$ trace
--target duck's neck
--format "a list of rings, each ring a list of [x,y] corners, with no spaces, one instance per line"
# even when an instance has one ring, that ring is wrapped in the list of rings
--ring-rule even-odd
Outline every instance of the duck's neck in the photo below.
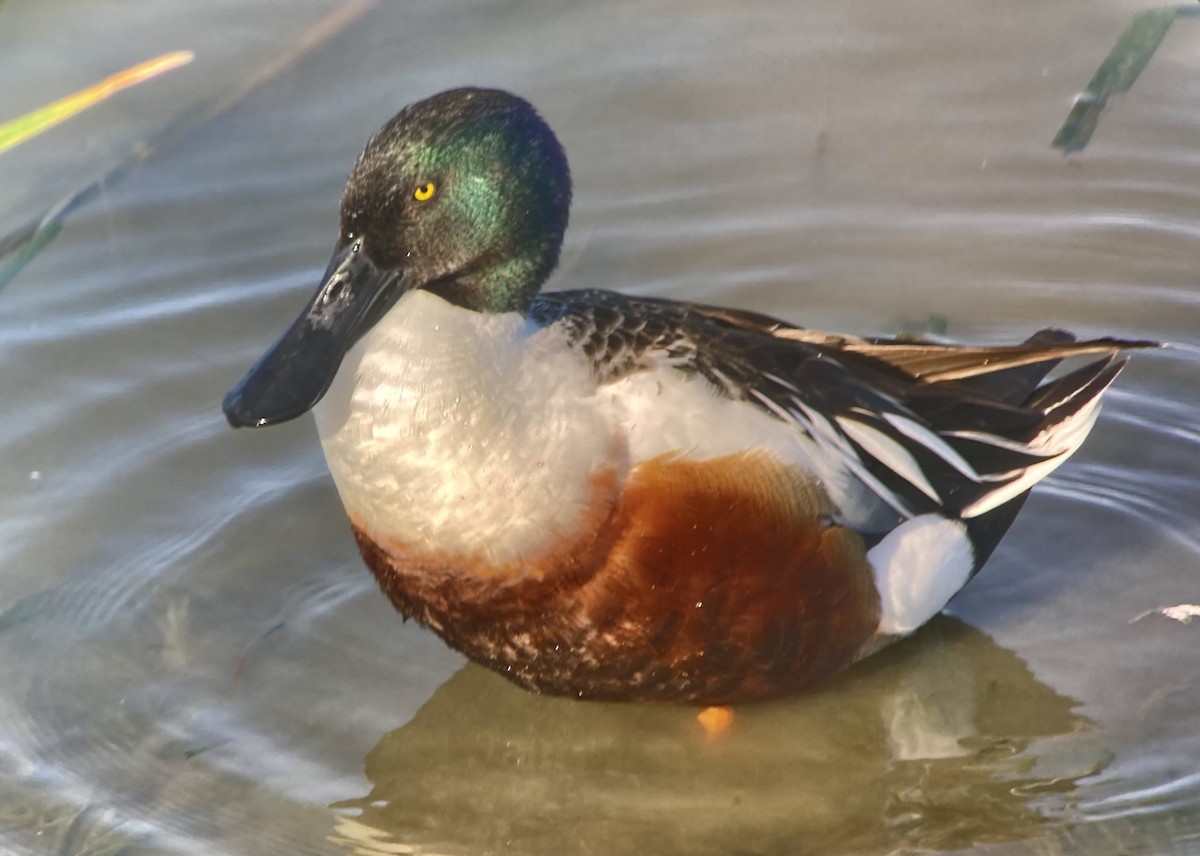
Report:
[[[530,304],[558,262],[560,242],[547,237],[537,239],[532,238],[521,248],[507,248],[478,261],[469,268],[428,284],[424,289],[461,308],[492,314],[511,313],[525,314]]]
[[[586,369],[560,339],[532,327],[519,313],[489,313],[467,310],[423,290],[406,294],[348,354],[315,414],[327,461],[351,520],[375,539],[431,556],[449,554],[479,559],[496,566],[519,562],[578,525],[580,510],[590,505],[591,476],[611,463],[612,446],[606,425],[588,404],[592,384]]]

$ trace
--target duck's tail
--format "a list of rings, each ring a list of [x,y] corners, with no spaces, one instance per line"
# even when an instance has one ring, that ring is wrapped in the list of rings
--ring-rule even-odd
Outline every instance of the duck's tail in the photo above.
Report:
[[[1120,354],[1127,349],[1159,347],[1159,342],[1106,338],[1078,341],[1068,332],[1053,329],[1041,330],[1019,346],[979,347],[890,340],[849,339],[805,330],[785,329],[772,332],[778,338],[793,339],[820,348],[862,374],[871,374],[873,388],[888,396],[883,402],[852,398],[836,414],[836,421],[874,463],[862,477],[887,503],[907,517],[931,511],[966,522],[981,518],[1017,499],[1068,459],[1079,448],[1096,420],[1101,396],[1128,362]],[[1100,358],[1051,381],[1045,378],[1065,358],[1100,354]]]
[[[1002,364],[995,371],[943,382],[934,381],[909,401],[914,411],[932,421],[935,432],[969,465],[959,469],[968,478],[946,509],[965,521],[981,518],[1024,495],[1029,489],[1064,463],[1084,442],[1095,422],[1103,395],[1128,362],[1118,354],[1126,347],[1147,347],[1153,343],[1106,340],[1078,343],[1060,341],[1070,335],[1059,331],[1042,331],[1020,348],[1033,349],[1050,338],[1061,340],[1044,346],[1042,361],[1016,366]],[[1094,352],[1101,347],[1105,356],[1056,379],[1042,383],[1044,378],[1066,354]]]
[[[1096,421],[1102,395],[1128,362],[1119,355],[1124,348],[1151,347],[1157,343],[1109,339],[1078,343],[1066,332],[1050,330],[1040,332],[1023,345],[975,355],[976,367],[968,373],[965,363],[951,373],[924,377],[904,403],[945,445],[935,457],[930,443],[922,452],[924,469],[943,500],[939,511],[916,515],[892,531],[868,553],[885,607],[881,633],[903,635],[928,620],[983,565],[1024,504],[1031,488],[1059,467],[1081,446]],[[1105,356],[1047,382],[1044,377],[1066,356],[1098,353]]]

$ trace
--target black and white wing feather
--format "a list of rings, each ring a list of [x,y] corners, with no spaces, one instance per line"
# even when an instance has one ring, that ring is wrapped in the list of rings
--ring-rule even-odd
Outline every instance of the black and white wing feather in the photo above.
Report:
[[[1102,339],[1080,342],[1064,331],[1044,329],[1019,346],[973,347],[832,335],[797,327],[760,314],[698,304],[630,297],[605,290],[548,292],[535,299],[528,316],[541,326],[562,325],[570,339],[589,357],[602,384],[667,361],[681,372],[701,375],[726,397],[747,401],[793,424],[903,518],[931,512],[970,521],[1021,497],[1079,447],[1095,420],[1100,396],[1126,364],[1118,355],[1122,349],[1156,346],[1154,342]],[[1065,357],[1099,354],[1097,359],[1057,379],[1045,381],[1047,374]]]

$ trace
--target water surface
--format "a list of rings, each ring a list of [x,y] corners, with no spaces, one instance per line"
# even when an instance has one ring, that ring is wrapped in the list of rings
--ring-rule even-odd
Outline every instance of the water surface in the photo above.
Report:
[[[1200,28],[1180,21],[1132,93],[1113,100],[1088,151],[1066,160],[1048,146],[1068,107],[1138,6],[1122,2],[864,2],[379,3],[301,55],[295,48],[337,6],[319,2],[8,3],[0,5],[0,116],[15,115],[154,53],[192,48],[197,61],[0,158],[0,228],[8,231],[104,171],[174,118],[201,113],[287,54],[286,67],[81,207],[62,234],[0,296],[0,850],[28,854],[327,853],[884,853],[888,852],[1191,853],[1200,848],[1200,629],[1151,611],[1200,599],[1200,392],[1196,258],[1200,233]],[[707,741],[689,710],[538,700],[463,662],[427,633],[399,621],[360,565],[308,419],[265,432],[230,432],[218,410],[221,396],[297,311],[328,260],[342,180],[368,135],[404,103],[464,82],[507,87],[533,100],[560,134],[572,160],[576,202],[559,285],[713,301],[774,313],[808,326],[877,335],[944,317],[951,338],[1004,342],[1043,326],[1169,340],[1182,347],[1138,355],[1115,389],[1088,445],[1037,493],[986,569],[927,631],[809,695],[739,711],[726,739]]]

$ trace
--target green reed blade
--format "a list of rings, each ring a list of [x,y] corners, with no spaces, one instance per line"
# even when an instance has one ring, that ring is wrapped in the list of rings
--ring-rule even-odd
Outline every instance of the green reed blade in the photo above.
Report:
[[[143,163],[205,123],[220,115],[266,83],[283,74],[310,52],[328,41],[375,7],[380,0],[345,0],[278,55],[271,58],[253,74],[230,92],[183,110],[164,128],[147,140],[137,143],[123,159],[97,179],[71,194],[43,213],[7,235],[0,235],[0,292],[60,233],[66,217],[84,203]]]
[[[1065,121],[1052,142],[1052,146],[1067,153],[1080,151],[1088,144],[1110,95],[1128,91],[1158,48],[1174,20],[1181,16],[1194,16],[1200,13],[1200,7],[1190,5],[1146,10],[1136,15],[1095,73],[1085,89],[1077,98]]]

